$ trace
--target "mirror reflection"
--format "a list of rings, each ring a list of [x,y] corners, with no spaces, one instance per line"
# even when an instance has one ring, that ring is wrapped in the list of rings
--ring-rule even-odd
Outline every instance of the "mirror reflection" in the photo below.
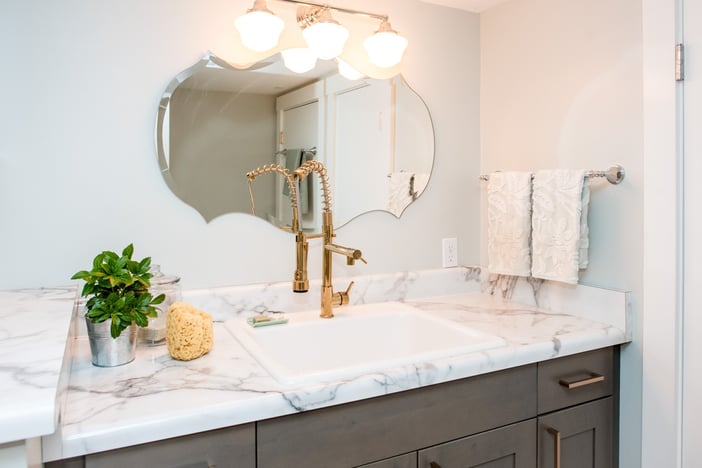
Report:
[[[256,215],[284,229],[290,225],[291,211],[287,186],[281,176],[271,174],[257,178],[252,186],[253,200],[245,173],[265,164],[280,164],[292,171],[307,159],[318,159],[327,166],[334,195],[334,223],[339,227],[361,214],[375,210],[386,210],[398,217],[425,190],[434,160],[434,139],[432,123],[426,105],[399,75],[388,80],[366,79],[350,80],[338,74],[337,63],[321,60],[311,72],[299,74],[286,70],[277,54],[244,70],[235,68],[210,52],[203,59],[174,78],[165,91],[158,110],[157,133],[158,157],[163,176],[171,190],[183,201],[196,209],[208,222],[220,215],[235,212],[251,213],[254,202]],[[302,228],[317,231],[321,223],[319,185],[314,176],[305,180],[300,188]]]

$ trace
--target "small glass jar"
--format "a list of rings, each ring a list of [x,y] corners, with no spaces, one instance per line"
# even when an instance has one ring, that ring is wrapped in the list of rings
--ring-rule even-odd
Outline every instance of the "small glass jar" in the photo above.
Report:
[[[165,299],[162,303],[157,305],[158,311],[156,317],[149,317],[148,325],[139,329],[139,337],[141,342],[151,346],[164,344],[166,335],[166,317],[171,304],[181,300],[181,294],[180,277],[171,275],[164,275],[160,270],[160,265],[152,265],[150,271],[153,275],[150,281],[151,285],[149,289],[154,298],[161,294],[165,294]]]

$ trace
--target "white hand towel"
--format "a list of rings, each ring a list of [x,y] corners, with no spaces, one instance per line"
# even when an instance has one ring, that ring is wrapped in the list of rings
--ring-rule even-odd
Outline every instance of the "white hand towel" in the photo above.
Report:
[[[583,259],[583,266],[587,266],[588,231],[587,222],[587,205],[589,201],[589,190],[584,182],[585,170],[545,170],[536,172],[533,183],[532,248],[532,277],[577,284],[579,268]]]
[[[525,172],[495,172],[490,175],[487,190],[488,242],[488,269],[491,273],[522,276],[529,276],[530,272],[531,195],[531,173]]]
[[[579,269],[586,269],[589,262],[589,236],[588,217],[590,198],[590,191],[588,183],[586,179],[583,184],[582,201],[581,205],[582,209],[581,213],[580,226],[579,253]]]

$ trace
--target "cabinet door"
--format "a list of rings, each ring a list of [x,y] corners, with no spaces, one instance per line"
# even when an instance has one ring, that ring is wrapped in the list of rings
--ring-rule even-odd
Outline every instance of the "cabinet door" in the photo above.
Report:
[[[577,406],[539,417],[538,452],[539,468],[611,468],[613,464],[613,397],[609,397]]]
[[[417,468],[417,452],[412,452],[410,453],[390,458],[376,462],[362,465],[356,468]]]
[[[487,468],[534,468],[536,464],[536,419],[526,421],[443,444],[423,450],[419,452],[419,468],[449,468],[453,467],[468,468],[474,467]]]
[[[85,468],[141,467],[156,468],[204,468],[208,467],[227,468],[255,468],[255,432],[253,423],[240,426],[212,431],[106,452],[89,455],[85,456]]]

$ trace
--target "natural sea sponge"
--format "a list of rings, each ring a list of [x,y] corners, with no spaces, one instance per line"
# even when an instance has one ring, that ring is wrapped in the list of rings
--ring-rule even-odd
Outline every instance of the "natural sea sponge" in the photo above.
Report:
[[[166,326],[166,341],[169,354],[175,359],[185,361],[195,359],[209,352],[213,344],[213,326],[211,316],[205,312],[197,309],[185,302],[175,302],[170,307],[167,315]]]

